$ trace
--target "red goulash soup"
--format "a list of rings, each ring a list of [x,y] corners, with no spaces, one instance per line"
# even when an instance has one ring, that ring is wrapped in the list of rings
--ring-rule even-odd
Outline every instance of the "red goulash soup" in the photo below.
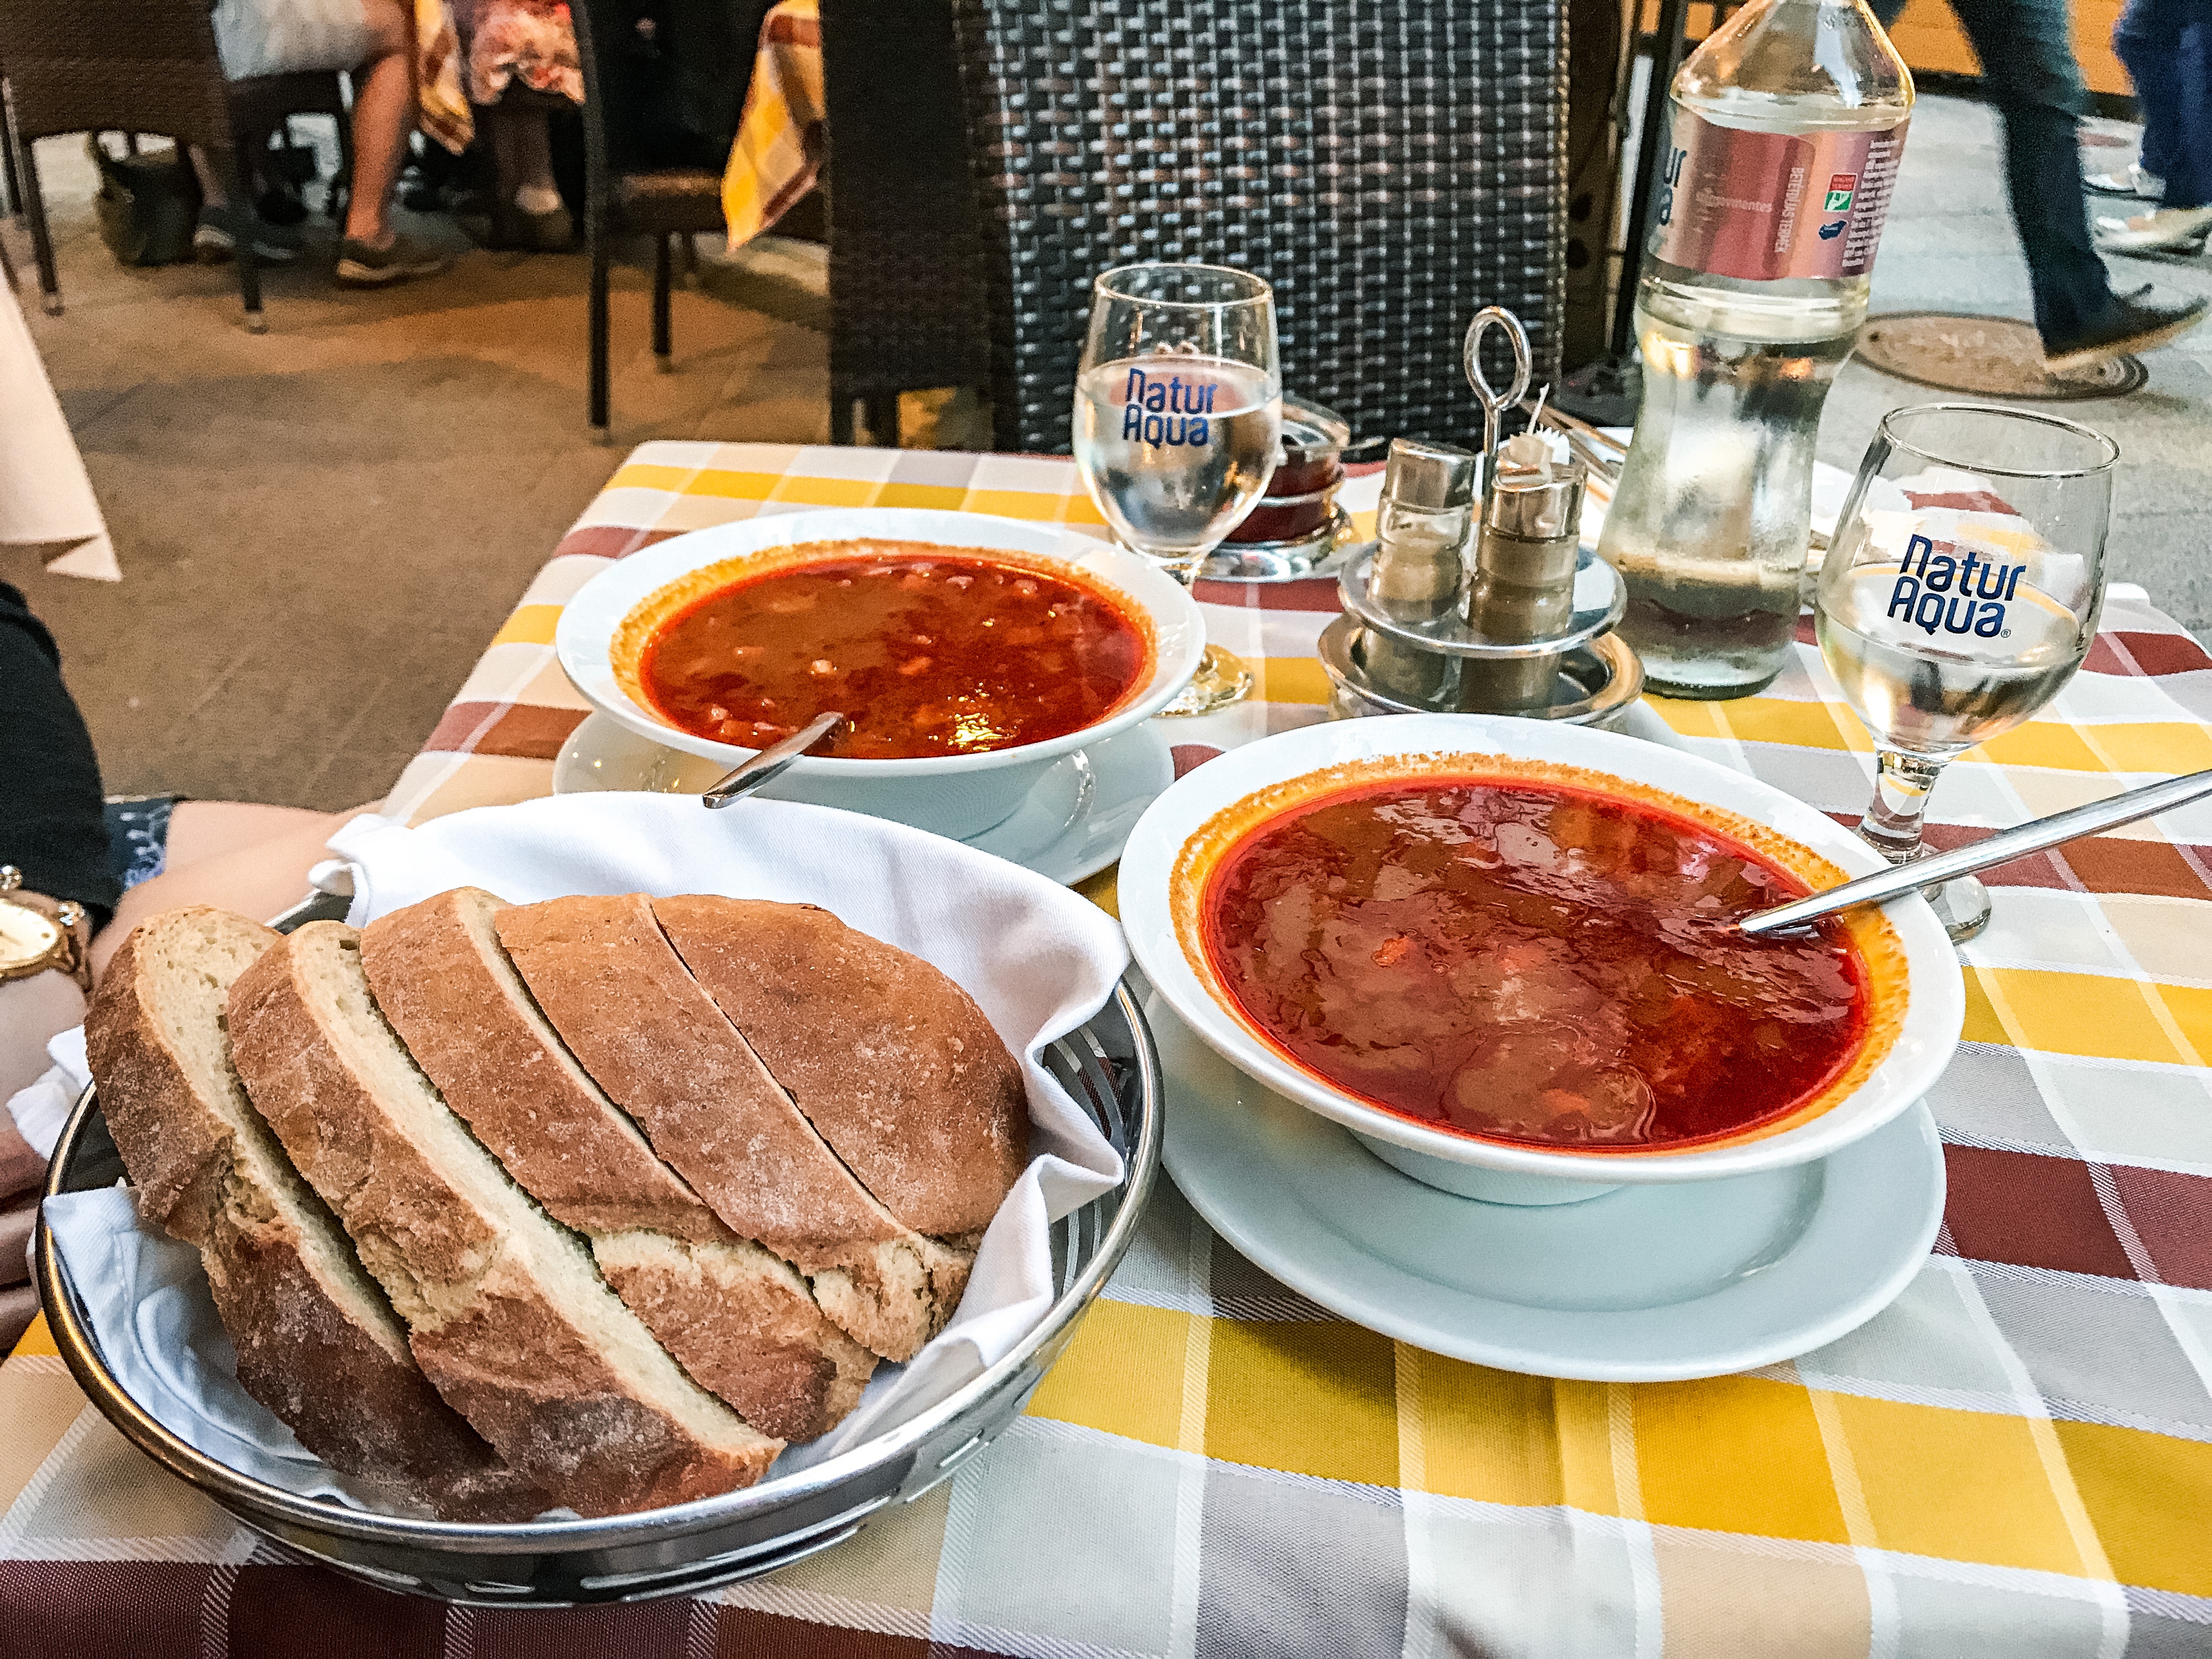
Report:
[[[868,759],[946,756],[1002,749],[1066,735],[1094,723],[1122,702],[1149,670],[1150,645],[1143,627],[1102,590],[1029,567],[934,551],[927,555],[837,558],[777,569],[721,587],[677,611],[650,636],[640,663],[640,680],[655,708],[675,726],[697,735],[756,749],[785,738],[825,709],[846,712],[852,723],[817,754]]]
[[[1444,776],[1352,788],[1266,821],[1229,848],[1205,886],[1201,937],[1214,971],[1257,1029],[1293,1060],[1352,1095],[1428,1125],[1491,1138],[1595,1150],[1682,1146],[1740,1131],[1784,1115],[1820,1091],[1852,1061],[1866,1036],[1866,975],[1857,954],[1839,930],[1793,940],[1748,939],[1729,920],[1809,890],[1796,878],[1745,846],[1685,818],[1638,801],[1547,783]]]

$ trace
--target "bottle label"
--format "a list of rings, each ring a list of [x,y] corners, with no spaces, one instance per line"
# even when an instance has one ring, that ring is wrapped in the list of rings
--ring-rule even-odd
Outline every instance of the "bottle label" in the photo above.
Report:
[[[1758,132],[1717,125],[1670,101],[1672,131],[1653,198],[1652,253],[1663,263],[1709,274],[1747,280],[1855,277],[1867,274],[1874,262],[1905,137],[1906,121],[1884,131],[1822,132],[1803,135]]]

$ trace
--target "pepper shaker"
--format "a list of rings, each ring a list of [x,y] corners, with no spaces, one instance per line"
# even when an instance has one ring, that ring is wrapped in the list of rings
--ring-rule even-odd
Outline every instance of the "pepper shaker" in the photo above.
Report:
[[[1372,562],[1369,592],[1376,606],[1393,620],[1411,623],[1430,622],[1454,612],[1460,604],[1464,574],[1462,550],[1470,526],[1479,458],[1464,448],[1400,438],[1391,444],[1376,521],[1379,546]],[[1370,632],[1364,641],[1365,667],[1376,686],[1403,700],[1431,703],[1447,692],[1454,663],[1450,658]]]
[[[1528,643],[1559,637],[1570,629],[1579,547],[1579,522],[1588,471],[1581,459],[1554,460],[1548,441],[1530,431],[1501,445],[1474,545],[1466,616],[1468,630],[1494,644]],[[1458,705],[1462,711],[1513,714],[1541,711],[1552,704],[1561,659],[1558,653],[1522,658],[1468,659],[1461,665]]]

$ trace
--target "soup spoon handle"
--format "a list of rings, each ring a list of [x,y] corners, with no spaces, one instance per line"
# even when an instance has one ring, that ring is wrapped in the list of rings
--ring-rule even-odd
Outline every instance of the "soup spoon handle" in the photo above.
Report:
[[[792,735],[750,757],[705,791],[700,798],[708,809],[724,808],[772,781],[846,719],[841,713],[829,712],[820,715]]]
[[[1969,846],[1904,864],[1791,902],[1753,913],[1737,924],[1747,933],[1760,935],[1794,928],[1838,910],[1861,904],[1884,901],[2177,807],[2212,794],[2212,769],[2143,787],[2021,825]]]

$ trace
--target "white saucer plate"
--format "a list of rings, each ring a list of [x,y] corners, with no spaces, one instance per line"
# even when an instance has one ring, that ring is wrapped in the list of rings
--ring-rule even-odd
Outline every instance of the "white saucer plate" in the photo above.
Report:
[[[1145,808],[1173,781],[1173,761],[1168,743],[1153,725],[1146,722],[1054,761],[1010,817],[964,842],[1066,884],[1079,881],[1114,864]],[[595,712],[563,744],[556,758],[552,793],[558,794],[611,791],[696,793],[710,786],[728,770],[720,763],[661,745]],[[769,785],[763,798],[778,795],[777,785]]]
[[[1605,1382],[1670,1381],[1729,1374],[1794,1358],[1838,1338],[1875,1316],[1903,1291],[1930,1251],[1941,1221],[1946,1185],[1940,1144],[1928,1109],[1919,1105],[1821,1161],[1699,1183],[1626,1186],[1582,1202],[1533,1208],[1460,1199],[1401,1176],[1363,1148],[1346,1129],[1263,1087],[1201,1043],[1155,992],[1145,1002],[1167,1081],[1166,1168],[1200,1214],[1237,1250],[1293,1290],[1343,1317],[1429,1352],[1516,1372]]]

